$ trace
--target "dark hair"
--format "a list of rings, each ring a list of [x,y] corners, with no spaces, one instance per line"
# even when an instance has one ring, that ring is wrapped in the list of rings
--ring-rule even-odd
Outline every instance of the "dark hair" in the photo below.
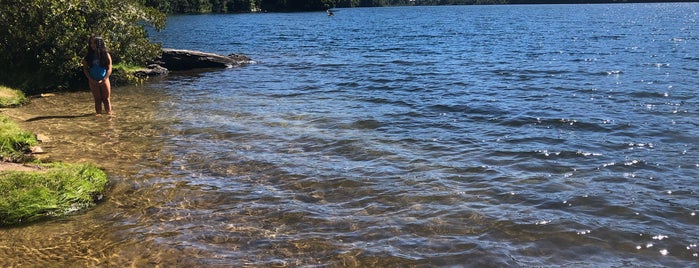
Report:
[[[88,40],[87,49],[87,53],[84,59],[88,63],[92,61],[95,57],[99,57],[100,66],[107,68],[109,64],[108,51],[106,44],[103,38],[99,36],[91,36]],[[96,46],[96,50],[93,50],[90,44],[94,40]]]

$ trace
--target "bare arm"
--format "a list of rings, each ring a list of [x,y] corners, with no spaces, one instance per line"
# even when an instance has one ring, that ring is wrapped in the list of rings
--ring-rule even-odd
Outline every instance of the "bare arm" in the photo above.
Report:
[[[112,59],[109,53],[107,53],[108,62],[107,71],[106,75],[104,79],[108,79],[110,76],[112,72]]]

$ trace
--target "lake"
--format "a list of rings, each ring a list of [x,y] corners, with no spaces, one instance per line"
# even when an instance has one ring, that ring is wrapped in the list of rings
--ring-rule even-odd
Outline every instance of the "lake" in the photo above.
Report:
[[[89,92],[73,92],[36,100],[16,112],[30,129],[52,138],[45,146],[52,160],[95,162],[106,170],[112,181],[106,200],[90,211],[72,217],[1,230],[0,266],[132,266],[192,267],[524,267],[537,266],[602,267],[697,266],[699,250],[699,120],[699,3],[667,3],[655,4],[469,6],[364,8],[338,9],[332,18],[321,12],[170,16],[165,31],[152,33],[152,39],[169,48],[245,54],[256,62],[243,67],[192,73],[175,73],[140,86],[116,87],[113,93],[114,119],[83,116],[93,110]]]

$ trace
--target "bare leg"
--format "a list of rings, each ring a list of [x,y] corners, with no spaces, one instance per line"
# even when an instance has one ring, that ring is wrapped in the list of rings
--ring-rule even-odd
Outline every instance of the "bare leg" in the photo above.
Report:
[[[104,104],[104,108],[106,113],[108,114],[112,114],[112,108],[110,98],[111,92],[111,88],[110,81],[107,77],[100,86],[101,104]]]
[[[101,114],[102,110],[102,102],[101,89],[101,85],[96,82],[90,80],[89,84],[93,97],[94,101],[94,105],[95,111],[97,115]]]

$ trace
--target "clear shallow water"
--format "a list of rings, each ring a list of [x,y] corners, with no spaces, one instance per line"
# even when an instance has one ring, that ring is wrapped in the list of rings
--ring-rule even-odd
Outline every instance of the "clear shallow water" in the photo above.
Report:
[[[115,109],[123,111],[112,121],[85,117],[34,120],[33,128],[70,128],[55,139],[112,144],[111,150],[87,149],[114,175],[110,198],[94,210],[74,218],[5,230],[2,264],[17,265],[31,257],[49,262],[113,265],[294,266],[693,266],[699,258],[697,179],[699,175],[697,86],[699,82],[699,4],[627,4],[619,5],[489,6],[341,9],[334,18],[318,13],[171,16],[166,30],[153,36],[166,47],[246,54],[258,62],[245,67],[188,75],[173,75],[140,88],[115,89]],[[75,93],[34,101],[25,111],[50,111],[58,102],[88,95]],[[83,159],[86,151],[55,144],[55,150],[70,151],[60,158]],[[35,243],[33,233],[56,238]],[[105,125],[112,127],[101,135],[92,135]]]

